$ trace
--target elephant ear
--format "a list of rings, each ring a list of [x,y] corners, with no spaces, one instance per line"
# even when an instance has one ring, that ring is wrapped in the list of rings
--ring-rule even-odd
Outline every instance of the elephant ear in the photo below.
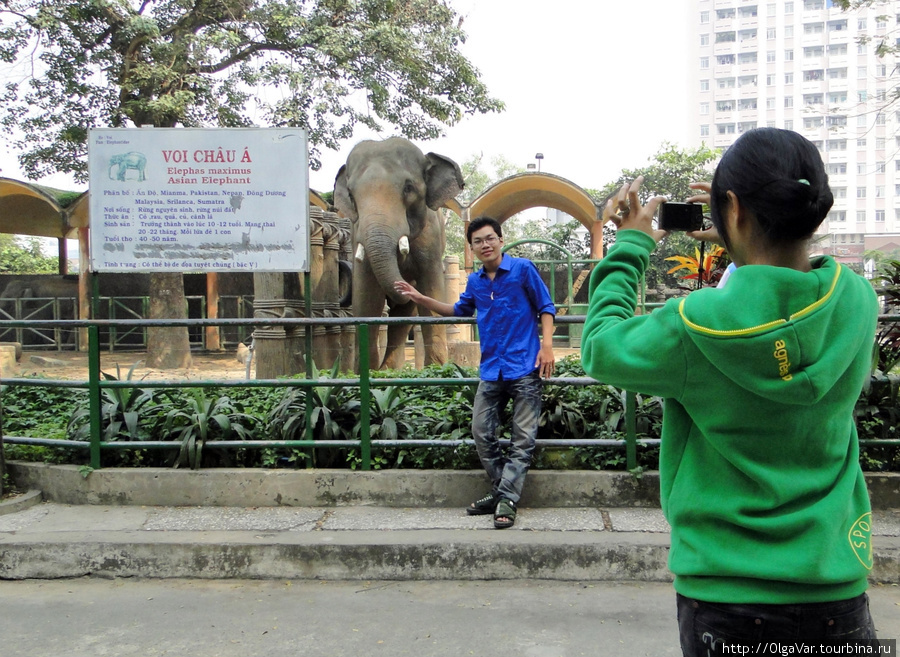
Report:
[[[457,163],[451,159],[435,153],[428,153],[426,156],[428,163],[426,167],[425,178],[427,192],[426,197],[426,204],[433,210],[440,208],[449,200],[454,198],[461,193],[464,187],[464,182],[461,170]]]
[[[358,213],[347,183],[347,166],[342,164],[336,177],[333,194],[333,201],[334,205],[343,216],[348,218],[354,222],[358,220]]]

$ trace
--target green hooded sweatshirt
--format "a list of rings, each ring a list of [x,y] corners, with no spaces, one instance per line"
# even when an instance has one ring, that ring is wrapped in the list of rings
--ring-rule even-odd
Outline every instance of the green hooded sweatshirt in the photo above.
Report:
[[[669,566],[675,575],[675,589],[683,595],[708,602],[781,604],[841,600],[864,593],[872,563],[870,502],[858,459],[858,439],[852,412],[870,370],[878,308],[875,292],[866,280],[827,257],[814,259],[810,273],[775,266],[747,265],[734,270],[724,288],[706,288],[669,302],[649,315],[634,316],[639,282],[656,244],[650,236],[637,230],[621,230],[609,252],[591,275],[589,308],[583,332],[582,359],[586,372],[603,383],[665,398],[660,460],[662,508],[671,527]]]

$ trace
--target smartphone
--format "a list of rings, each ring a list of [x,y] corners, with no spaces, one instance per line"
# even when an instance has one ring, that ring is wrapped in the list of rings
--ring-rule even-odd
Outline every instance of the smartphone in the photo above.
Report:
[[[658,223],[659,229],[669,231],[692,231],[701,230],[703,226],[702,204],[696,203],[666,202],[659,206]]]

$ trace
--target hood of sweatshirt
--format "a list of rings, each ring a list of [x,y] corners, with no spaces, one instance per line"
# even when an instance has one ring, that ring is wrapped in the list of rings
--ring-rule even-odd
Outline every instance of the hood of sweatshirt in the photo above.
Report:
[[[803,405],[814,404],[828,393],[863,348],[871,349],[874,331],[873,314],[848,313],[841,308],[859,308],[861,303],[878,304],[875,292],[868,281],[828,257],[813,260],[811,272],[764,265],[744,265],[732,273],[725,287],[696,291],[680,302],[679,311],[690,339],[718,370],[738,385],[760,396],[784,403]]]

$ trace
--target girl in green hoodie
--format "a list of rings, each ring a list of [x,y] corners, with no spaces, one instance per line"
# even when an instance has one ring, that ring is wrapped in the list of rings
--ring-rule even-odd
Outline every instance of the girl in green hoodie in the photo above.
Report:
[[[722,242],[737,267],[724,287],[698,290],[647,315],[635,316],[638,285],[657,242],[666,234],[653,228],[652,218],[662,198],[639,203],[640,177],[609,201],[603,215],[618,226],[616,242],[591,276],[589,308],[583,333],[582,358],[586,372],[604,383],[665,398],[660,464],[662,506],[671,527],[670,569],[674,572],[683,655],[735,654],[731,647],[770,642],[801,644],[871,642],[876,639],[865,592],[872,563],[870,502],[860,466],[853,408],[869,371],[879,305],[868,281],[828,257],[807,258],[807,242],[834,202],[820,155],[812,143],[792,131],[766,128],[746,132],[724,153],[710,185],[694,185],[705,193],[690,200],[709,203],[714,230],[697,236]]]

